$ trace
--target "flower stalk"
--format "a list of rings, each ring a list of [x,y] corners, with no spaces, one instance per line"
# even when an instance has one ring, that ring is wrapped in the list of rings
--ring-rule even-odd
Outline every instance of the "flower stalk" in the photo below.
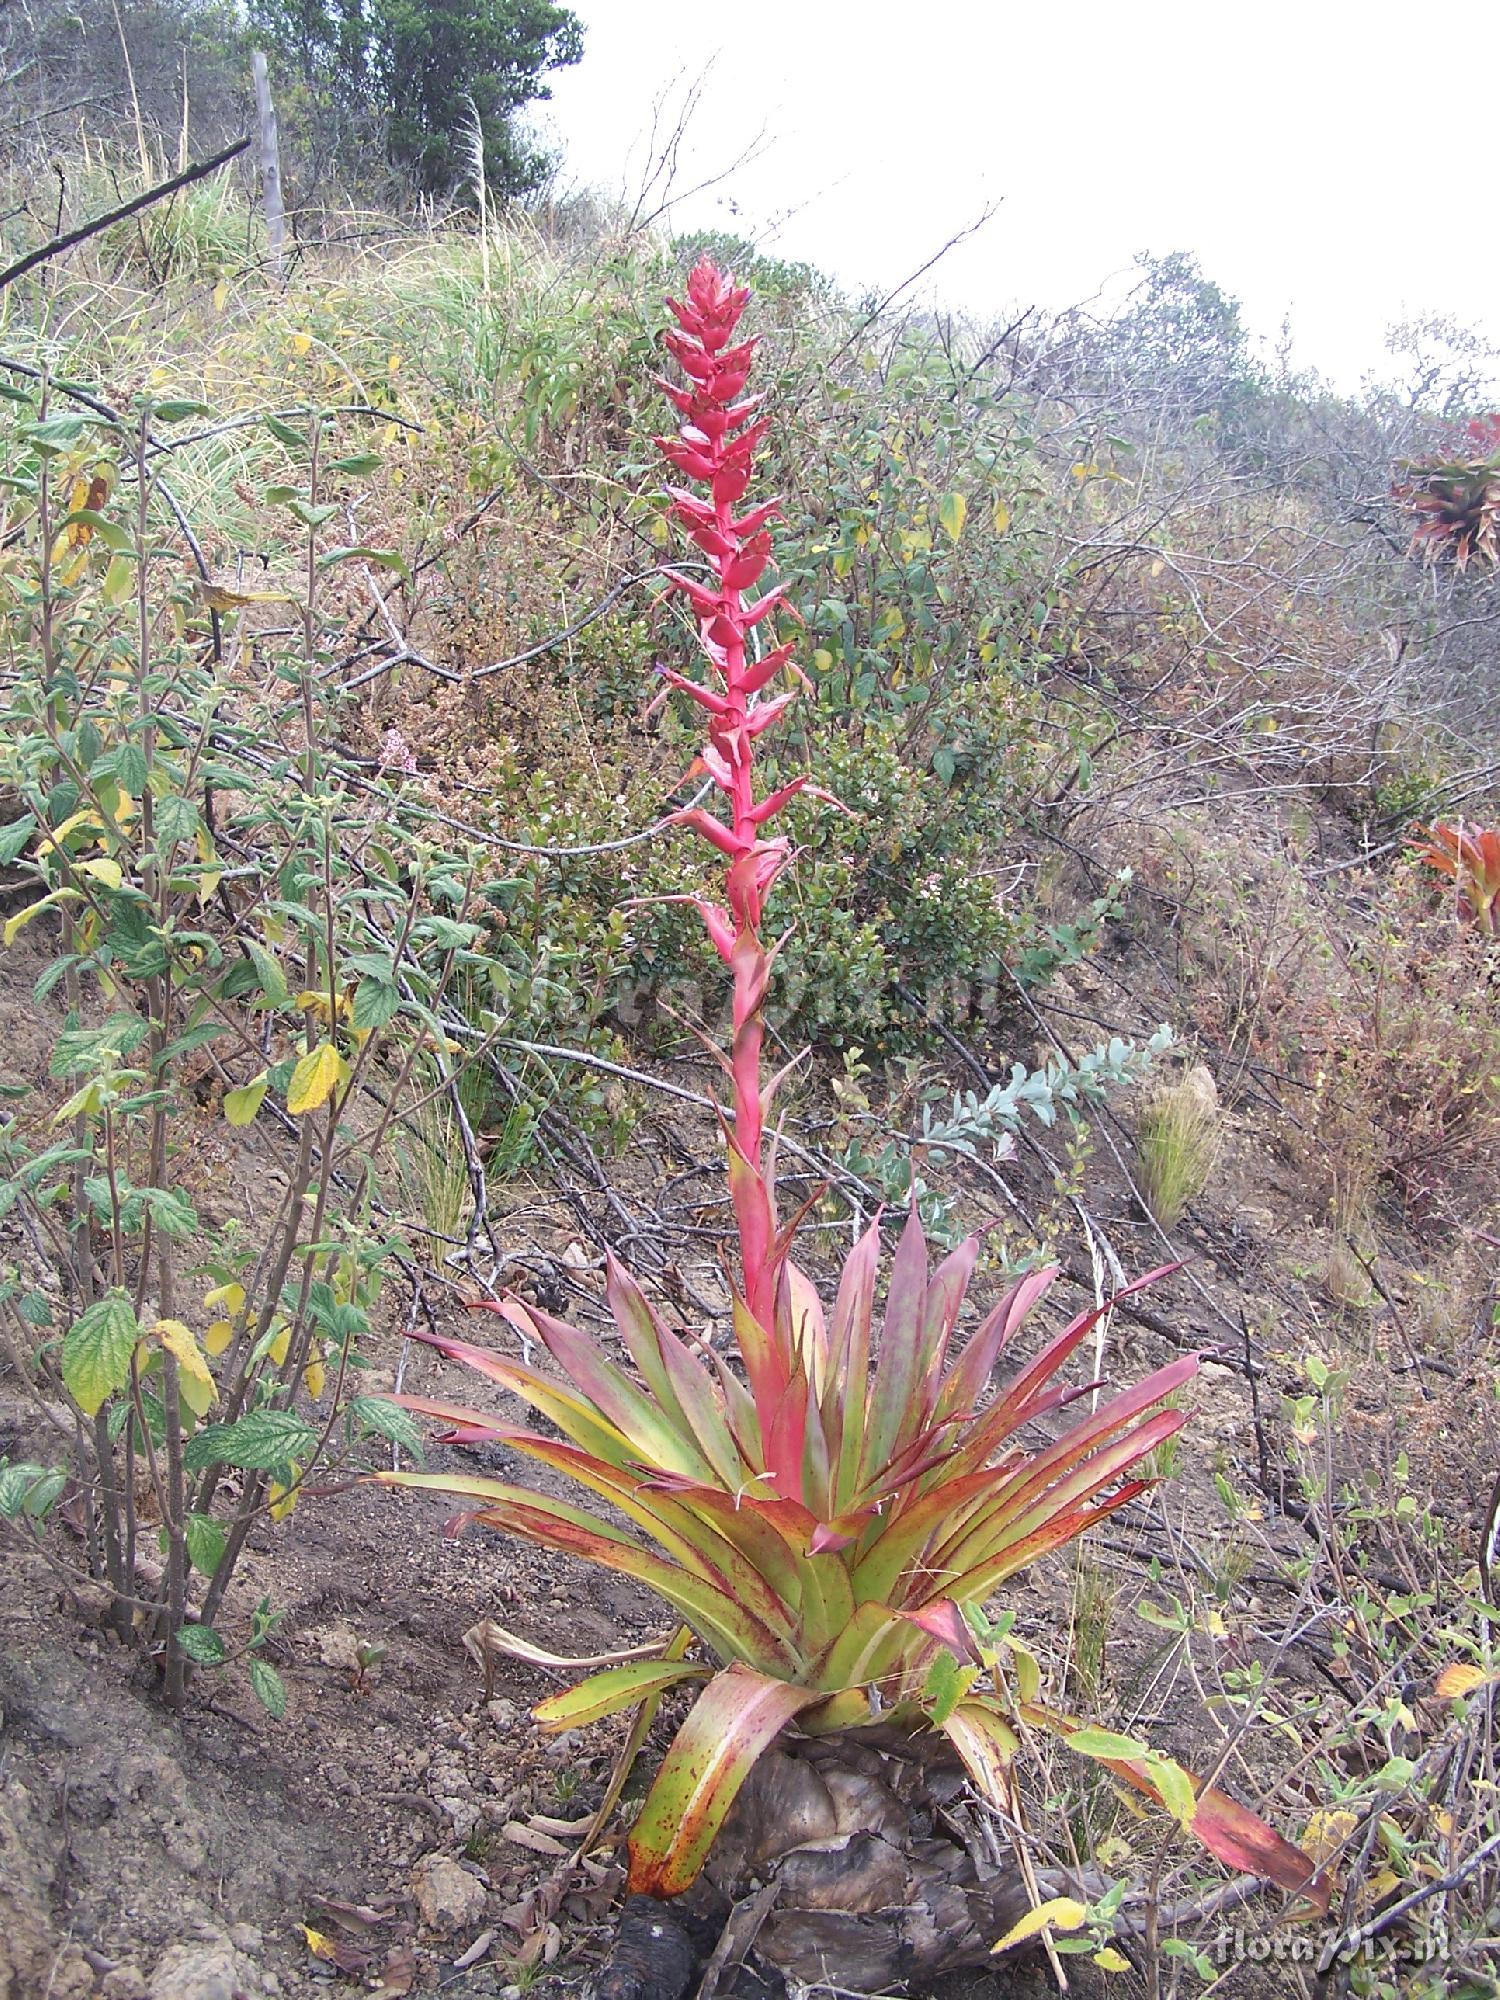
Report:
[[[765,692],[784,669],[795,671],[790,643],[753,658],[754,633],[783,600],[780,586],[752,598],[772,556],[768,524],[780,510],[775,498],[736,514],[751,481],[755,452],[769,421],[756,415],[761,398],[744,395],[757,340],[732,341],[750,294],[704,259],[690,274],[685,301],[667,301],[679,324],[664,340],[688,380],[684,387],[656,378],[681,419],[676,435],[655,440],[671,468],[708,490],[671,487],[672,513],[717,579],[714,588],[673,570],[668,583],[688,601],[697,626],[699,644],[717,686],[662,668],[663,680],[692,698],[706,714],[708,739],[693,768],[711,778],[728,804],[727,820],[698,807],[674,816],[708,842],[725,861],[724,905],[694,897],[708,934],[733,979],[732,1040],[726,1067],[733,1090],[733,1126],[725,1132],[740,1254],[742,1347],[763,1438],[783,1430],[790,1371],[772,1336],[786,1250],[778,1234],[767,1130],[775,1084],[762,1085],[765,998],[778,946],[767,947],[760,936],[766,899],[792,854],[789,840],[765,831],[784,806],[801,792],[828,798],[803,775],[757,800],[754,763],[756,739],[781,716],[798,691]],[[779,1490],[795,1492],[802,1458],[800,1434],[787,1436],[789,1486],[770,1473]]]

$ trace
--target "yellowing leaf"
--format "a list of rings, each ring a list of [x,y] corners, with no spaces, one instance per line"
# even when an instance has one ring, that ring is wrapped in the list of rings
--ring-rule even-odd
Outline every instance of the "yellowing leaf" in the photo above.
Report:
[[[943,497],[938,508],[938,518],[946,533],[956,543],[962,535],[967,515],[967,500],[962,494],[954,492]]]
[[[199,878],[198,891],[199,908],[203,908],[216,892],[223,874],[222,867],[217,866],[218,858],[215,847],[206,827],[201,824],[195,829],[194,839],[196,851],[205,871]]]
[[[1069,1896],[1050,1899],[1029,1911],[992,1947],[992,1953],[999,1954],[1049,1928],[1064,1931],[1078,1930],[1087,1922],[1088,1912],[1084,1904]]]
[[[217,1356],[227,1350],[232,1338],[232,1326],[228,1320],[220,1320],[211,1324],[205,1332],[203,1345],[209,1356]]]
[[[288,1089],[287,1109],[294,1116],[303,1115],[322,1106],[347,1077],[347,1065],[331,1042],[322,1042],[304,1055],[295,1066]]]
[[[245,1085],[226,1093],[223,1102],[224,1113],[229,1126],[237,1128],[246,1126],[253,1121],[268,1089],[268,1072],[263,1070],[258,1076]]]
[[[163,1318],[155,1323],[153,1330],[165,1349],[174,1356],[179,1368],[179,1394],[195,1415],[201,1417],[217,1399],[217,1388],[193,1333],[182,1321]]]
[[[272,1362],[278,1367],[284,1364],[289,1350],[290,1336],[290,1327],[284,1325],[275,1332],[269,1344],[267,1351]]]
[[[205,1293],[203,1303],[206,1310],[221,1308],[229,1315],[237,1314],[244,1306],[246,1294],[242,1285],[233,1281],[216,1287]]]
[[[1461,1698],[1492,1682],[1497,1677],[1494,1673],[1471,1664],[1455,1663],[1442,1670],[1435,1681],[1435,1692],[1441,1698]]]
[[[1012,519],[1011,509],[1008,503],[1002,499],[995,504],[992,518],[994,531],[997,536],[1005,534],[1008,530]]]
[[[1117,1972],[1130,1970],[1130,1961],[1111,1946],[1106,1946],[1092,1956],[1092,1962],[1107,1972]]]
[[[233,611],[255,604],[289,604],[299,602],[294,593],[281,590],[243,590],[217,580],[195,579],[193,588],[196,594],[208,609],[222,613]]]
[[[124,878],[119,863],[107,857],[101,857],[74,863],[76,872],[99,882],[112,889],[119,889]]]
[[[1330,1859],[1343,1845],[1359,1824],[1357,1815],[1346,1809],[1329,1809],[1317,1810],[1312,1814],[1300,1843],[1311,1859],[1320,1866]]]
[[[55,849],[74,831],[84,826],[103,831],[103,822],[97,812],[89,807],[74,812],[49,834],[38,842],[34,851],[37,857],[41,858]]]
[[[226,280],[221,279],[214,287],[212,295],[212,304],[215,312],[222,311],[227,300],[228,294],[228,285]]]
[[[20,931],[44,910],[64,900],[81,901],[81,892],[69,889],[55,891],[19,912],[7,920],[0,932],[0,939],[6,947],[10,946]]]
[[[304,357],[310,350],[312,343],[311,336],[304,331],[300,331],[291,337],[291,345],[294,352],[299,358]]]
[[[337,1955],[333,1941],[326,1935],[304,1924],[299,1925],[310,1951],[315,1957],[334,1963]]]
[[[301,1469],[294,1465],[291,1469],[294,1483],[285,1486],[276,1481],[271,1481],[268,1490],[269,1511],[272,1521],[279,1522],[286,1518],[296,1509],[300,1496],[300,1490],[295,1483]]]
[[[309,1362],[304,1372],[303,1381],[309,1395],[315,1401],[320,1399],[326,1385],[326,1369],[324,1361],[320,1358],[315,1358]]]

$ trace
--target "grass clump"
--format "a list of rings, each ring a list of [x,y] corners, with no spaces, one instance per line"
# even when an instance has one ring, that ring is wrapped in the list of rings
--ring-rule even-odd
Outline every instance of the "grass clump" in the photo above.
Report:
[[[1137,1140],[1139,1179],[1143,1197],[1152,1216],[1163,1229],[1171,1229],[1207,1186],[1218,1158],[1221,1134],[1221,1115],[1216,1087],[1208,1069],[1198,1064],[1175,1083],[1159,1091],[1142,1110]]]

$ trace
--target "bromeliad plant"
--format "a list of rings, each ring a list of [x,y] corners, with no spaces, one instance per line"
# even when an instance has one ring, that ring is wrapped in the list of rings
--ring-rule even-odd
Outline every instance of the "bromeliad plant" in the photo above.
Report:
[[[1418,858],[1452,882],[1460,916],[1482,934],[1500,937],[1500,830],[1438,822],[1426,828],[1428,843],[1417,850]]]
[[[1500,415],[1492,414],[1469,422],[1461,436],[1466,455],[1407,464],[1408,479],[1393,488],[1394,496],[1415,518],[1410,550],[1435,565],[1444,555],[1451,558],[1456,571],[1463,572],[1472,558],[1490,568],[1500,561]]]
[[[562,1383],[487,1349],[440,1337],[433,1344],[509,1389],[558,1428],[560,1440],[428,1397],[405,1396],[407,1408],[449,1421],[451,1438],[498,1438],[608,1503],[604,1514],[492,1478],[395,1472],[381,1478],[462,1496],[472,1519],[627,1575],[650,1587],[696,1635],[703,1661],[669,1657],[611,1667],[537,1710],[545,1724],[572,1727],[651,1700],[674,1683],[704,1682],[630,1833],[630,1888],[667,1897],[692,1885],[736,1795],[766,1750],[794,1725],[799,1740],[868,1728],[944,1733],[981,1789],[1005,1799],[1023,1722],[1056,1728],[1175,1810],[1225,1860],[1305,1890],[1312,1865],[1248,1813],[1128,1740],[1088,1731],[1043,1707],[1037,1664],[985,1617],[984,1604],[1020,1570],[1144,1493],[1152,1481],[1136,1468],[1187,1421],[1170,1400],[1195,1374],[1197,1356],[1178,1358],[1046,1443],[1031,1428],[1100,1385],[1064,1385],[1060,1374],[1101,1317],[1097,1309],[1078,1315],[993,1395],[991,1373],[1056,1275],[1055,1267],[1021,1276],[960,1345],[956,1331],[981,1244],[971,1236],[931,1272],[916,1211],[900,1236],[876,1336],[878,1218],[850,1253],[830,1313],[792,1256],[798,1222],[778,1219],[771,1109],[778,1078],[762,1081],[762,1010],[779,947],[762,937],[767,899],[791,852],[770,827],[789,798],[815,789],[802,777],[757,798],[754,746],[796,695],[771,685],[792,667],[789,644],[759,653],[754,637],[781,601],[777,588],[755,596],[770,559],[774,499],[742,509],[765,420],[745,392],[755,341],[733,338],[749,294],[703,262],[665,340],[688,382],[662,385],[683,421],[659,446],[675,471],[702,489],[671,488],[672,511],[714,578],[672,576],[694,619],[709,677],[663,676],[706,713],[705,771],[728,803],[723,817],[698,808],[678,815],[724,858],[724,901],[692,898],[732,981],[731,1116],[722,1122],[740,1259],[732,1285],[735,1358],[693,1345],[665,1324],[624,1269],[609,1260],[606,1300],[634,1373],[573,1327],[513,1298],[489,1307],[552,1357]]]

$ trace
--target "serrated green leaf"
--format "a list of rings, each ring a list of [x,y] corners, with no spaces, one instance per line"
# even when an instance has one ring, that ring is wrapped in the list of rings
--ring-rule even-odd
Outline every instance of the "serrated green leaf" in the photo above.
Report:
[[[108,1397],[123,1387],[129,1377],[131,1357],[141,1337],[141,1330],[129,1297],[117,1289],[85,1310],[67,1331],[62,1346],[62,1369],[65,1386],[87,1416],[94,1416]]]
[[[185,1625],[175,1634],[178,1650],[197,1665],[214,1666],[221,1664],[227,1656],[227,1647],[212,1627],[201,1625]]]
[[[352,1008],[351,1025],[356,1031],[363,1032],[380,1028],[387,1024],[400,1009],[401,995],[393,983],[367,976],[359,981],[355,991]]]
[[[284,1681],[277,1670],[267,1660],[252,1656],[249,1662],[249,1676],[252,1689],[271,1717],[279,1721],[285,1716],[287,1703],[287,1692]]]
[[[214,1464],[285,1474],[294,1462],[305,1459],[317,1442],[317,1432],[293,1411],[262,1410],[240,1418],[232,1423],[205,1426],[186,1443],[183,1460],[189,1470],[202,1470]]]
[[[0,865],[7,865],[17,859],[28,844],[38,825],[34,815],[29,814],[0,830]]]
[[[306,436],[279,418],[267,415],[263,420],[267,429],[279,441],[290,449],[305,450],[308,442]]]
[[[363,1435],[375,1434],[384,1437],[404,1450],[419,1464],[423,1463],[423,1439],[409,1413],[390,1400],[377,1396],[357,1396],[349,1403],[349,1414]]]
[[[226,1544],[226,1533],[221,1523],[205,1515],[190,1513],[185,1517],[184,1530],[187,1553],[192,1567],[207,1577],[213,1577],[223,1556]]]

